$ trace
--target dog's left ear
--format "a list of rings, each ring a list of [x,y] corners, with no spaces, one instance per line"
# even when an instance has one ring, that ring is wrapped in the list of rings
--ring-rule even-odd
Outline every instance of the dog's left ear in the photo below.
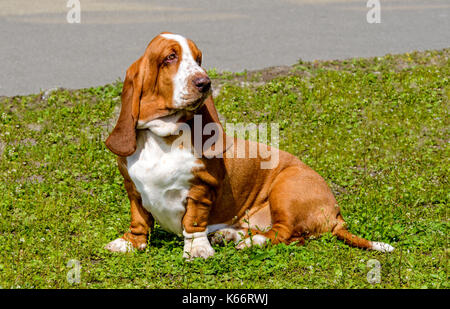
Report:
[[[201,139],[201,145],[202,149],[196,149],[197,153],[200,153],[207,158],[217,157],[221,158],[226,150],[230,148],[234,144],[234,139],[226,135],[221,123],[211,95],[206,99],[204,104],[200,110],[202,126]],[[200,146],[200,143],[196,144],[194,140],[194,147]],[[195,136],[196,132],[194,130],[194,139],[196,138]]]
[[[130,66],[127,71],[123,86],[121,98],[121,111],[117,122],[113,130],[105,142],[106,146],[116,155],[124,157],[128,156],[134,153],[136,149],[136,133],[135,129],[139,116],[140,102],[142,93],[143,81],[143,77],[145,70],[145,58],[141,57]]]

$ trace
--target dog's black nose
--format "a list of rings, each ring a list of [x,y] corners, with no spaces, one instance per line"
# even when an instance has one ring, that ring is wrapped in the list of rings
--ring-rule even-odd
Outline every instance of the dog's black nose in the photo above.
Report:
[[[201,93],[205,93],[206,92],[210,89],[211,85],[211,81],[209,77],[207,76],[202,77],[194,78],[193,82],[195,86]]]

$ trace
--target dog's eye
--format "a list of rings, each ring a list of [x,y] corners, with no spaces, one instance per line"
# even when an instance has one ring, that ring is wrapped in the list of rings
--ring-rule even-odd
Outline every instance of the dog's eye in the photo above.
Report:
[[[176,53],[172,53],[166,57],[164,61],[166,63],[170,63],[176,60],[177,56]]]

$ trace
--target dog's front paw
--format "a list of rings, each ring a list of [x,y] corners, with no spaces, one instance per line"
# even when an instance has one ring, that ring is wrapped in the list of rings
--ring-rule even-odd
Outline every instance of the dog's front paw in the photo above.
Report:
[[[125,253],[126,252],[130,252],[134,251],[134,248],[131,242],[126,240],[122,238],[119,238],[115,240],[108,243],[104,248],[112,252],[121,252]]]
[[[187,233],[183,230],[184,240],[184,248],[183,257],[189,260],[193,260],[194,258],[199,257],[206,259],[211,256],[213,256],[215,252],[208,240],[206,232]]]

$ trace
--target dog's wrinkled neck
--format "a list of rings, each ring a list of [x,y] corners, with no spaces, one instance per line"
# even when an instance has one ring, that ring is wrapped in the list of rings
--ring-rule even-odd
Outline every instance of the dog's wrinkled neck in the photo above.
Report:
[[[186,115],[184,111],[176,111],[175,113],[149,121],[145,121],[139,120],[137,126],[138,130],[148,129],[153,133],[161,137],[164,137],[176,134],[178,131],[180,123],[179,120]]]
[[[165,137],[173,135],[178,135],[180,126],[181,123],[185,123],[193,118],[196,113],[204,106],[205,102],[205,95],[198,100],[198,102],[189,108],[177,109],[173,109],[168,115],[161,117],[148,121],[143,120],[139,120],[136,127],[137,130],[149,130],[153,133],[161,137]]]

